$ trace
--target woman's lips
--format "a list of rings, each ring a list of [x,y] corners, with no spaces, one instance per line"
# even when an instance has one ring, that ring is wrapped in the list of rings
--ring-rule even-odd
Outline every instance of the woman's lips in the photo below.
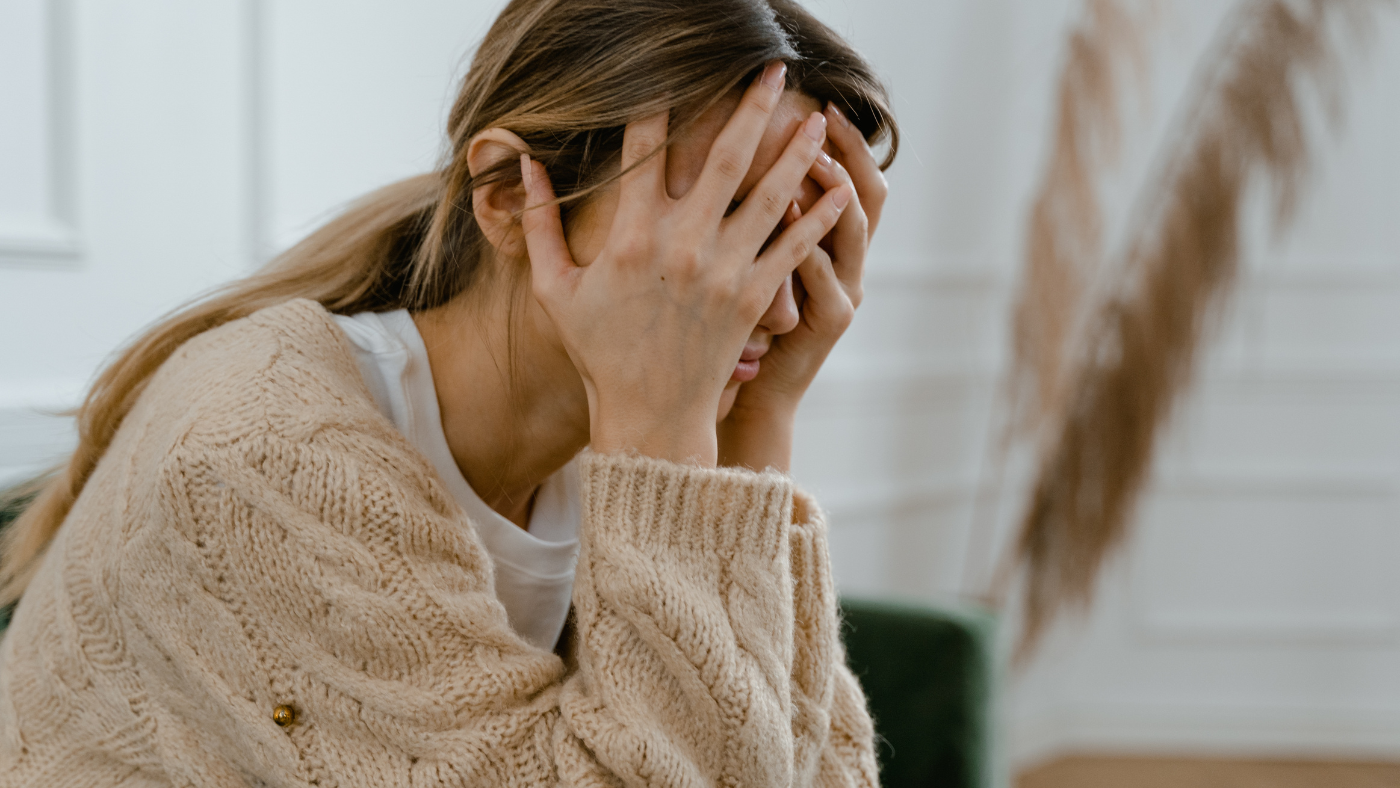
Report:
[[[744,383],[752,380],[757,376],[760,366],[759,360],[756,359],[748,361],[743,360],[739,361],[731,377],[731,382]]]
[[[752,380],[757,376],[760,366],[760,359],[769,349],[765,346],[746,346],[737,365],[731,377],[731,382],[744,383]]]

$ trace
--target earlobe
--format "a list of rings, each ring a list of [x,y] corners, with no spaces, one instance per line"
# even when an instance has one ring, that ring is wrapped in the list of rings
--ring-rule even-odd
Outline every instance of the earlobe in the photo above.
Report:
[[[520,257],[525,255],[524,237],[518,217],[526,206],[525,191],[517,173],[514,177],[486,184],[473,190],[472,197],[473,213],[488,241],[499,253],[508,257]],[[476,176],[503,162],[518,162],[521,153],[530,153],[530,148],[517,134],[501,128],[491,128],[478,133],[469,141],[467,149],[467,164],[472,175]]]

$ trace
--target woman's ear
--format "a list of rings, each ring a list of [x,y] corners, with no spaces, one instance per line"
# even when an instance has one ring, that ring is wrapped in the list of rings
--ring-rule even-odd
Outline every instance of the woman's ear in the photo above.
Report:
[[[523,231],[517,217],[526,206],[526,198],[521,180],[517,177],[480,186],[472,191],[472,202],[474,215],[488,241],[501,254],[512,258],[525,256],[526,250]],[[518,164],[521,154],[530,152],[529,146],[517,135],[502,128],[490,128],[478,133],[470,140],[467,150],[467,163],[470,172],[474,177],[505,160]]]

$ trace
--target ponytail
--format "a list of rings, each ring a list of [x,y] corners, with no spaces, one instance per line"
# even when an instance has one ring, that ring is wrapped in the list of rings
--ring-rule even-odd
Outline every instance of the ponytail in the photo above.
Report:
[[[251,277],[228,285],[168,316],[137,339],[102,371],[77,412],[78,444],[65,466],[4,493],[0,508],[25,507],[0,540],[0,608],[19,599],[42,560],[43,554],[116,434],[122,422],[158,368],[186,341],[208,330],[294,298],[314,299],[330,311],[347,313],[407,307],[411,295],[403,285],[411,276],[403,269],[412,259],[427,219],[438,202],[440,176],[436,172],[398,182],[369,195]]]

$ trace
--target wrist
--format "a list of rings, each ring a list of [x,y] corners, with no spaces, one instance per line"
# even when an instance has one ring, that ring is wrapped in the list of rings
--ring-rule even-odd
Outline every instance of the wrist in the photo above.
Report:
[[[590,429],[590,446],[595,452],[609,454],[633,454],[685,464],[715,468],[718,457],[718,441],[712,411],[657,414],[638,407],[615,406],[591,408]]]
[[[761,430],[770,429],[785,425],[789,427],[794,423],[800,401],[799,397],[765,396],[755,396],[749,392],[742,392],[724,420]]]
[[[744,467],[758,471],[770,468],[786,473],[790,472],[795,421],[795,408],[771,410],[735,409],[719,424],[718,432],[721,466]]]

